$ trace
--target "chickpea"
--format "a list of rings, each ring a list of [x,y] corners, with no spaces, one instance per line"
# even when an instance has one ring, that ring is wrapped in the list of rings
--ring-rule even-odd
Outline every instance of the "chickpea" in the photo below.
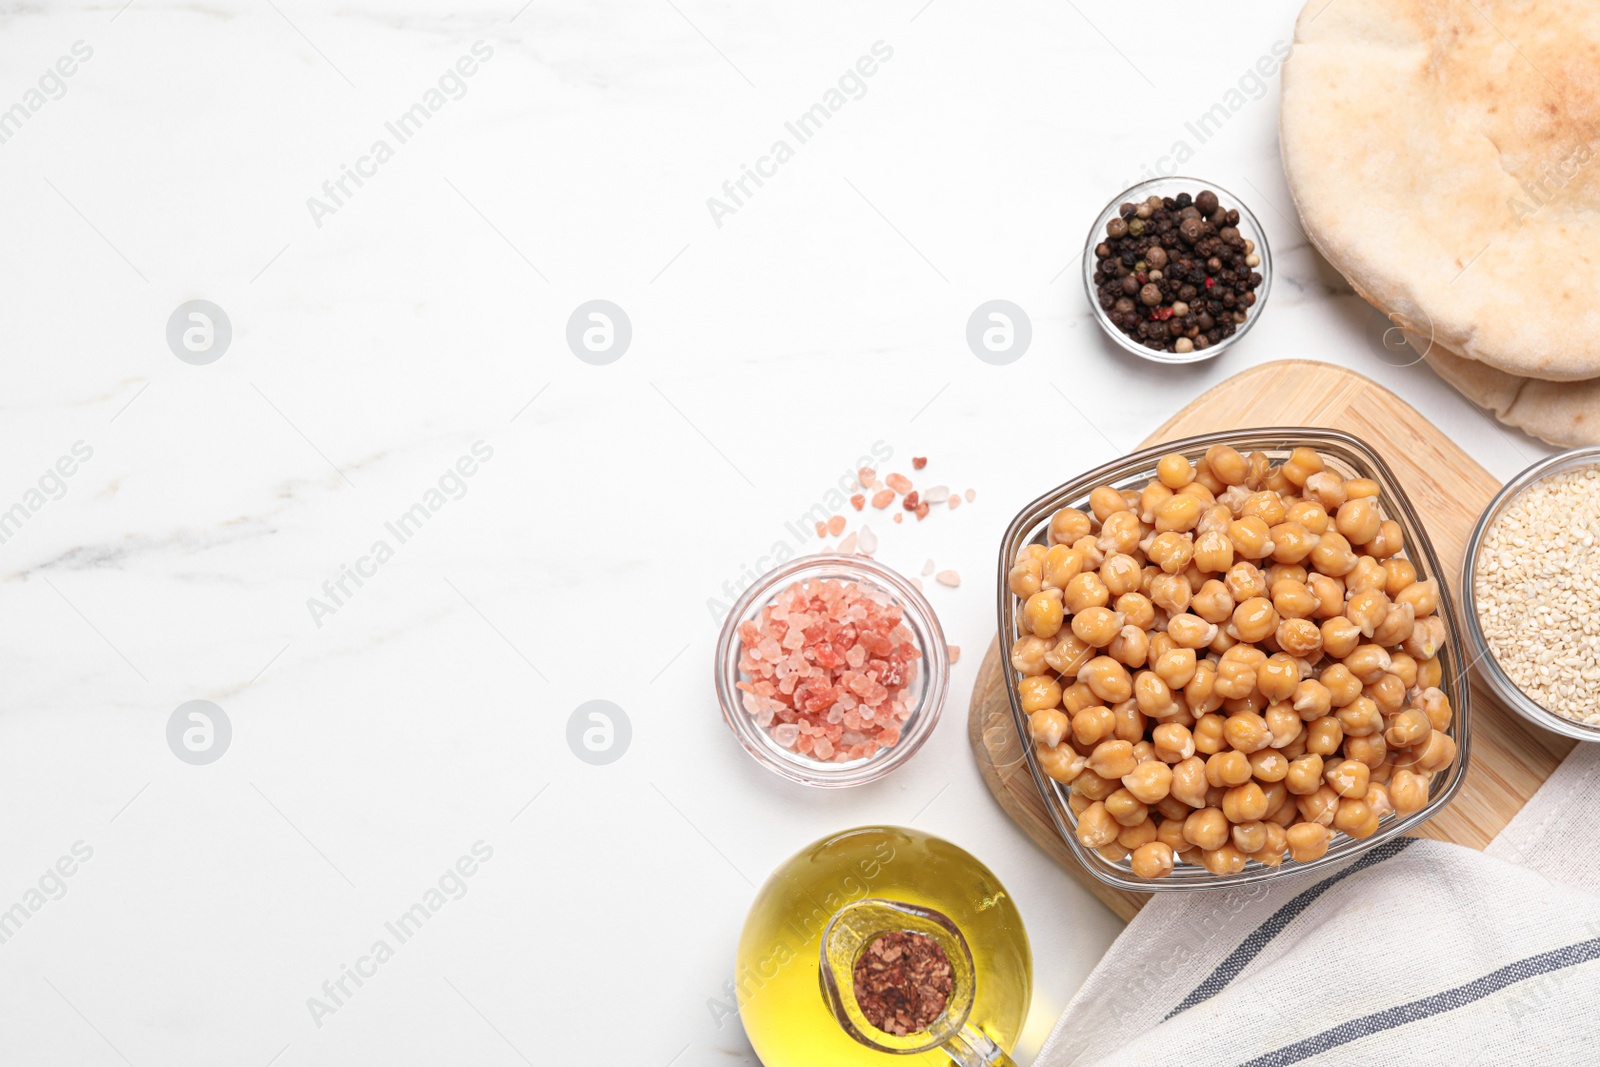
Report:
[[[1314,567],[1321,573],[1335,577],[1342,577],[1354,569],[1359,561],[1349,542],[1342,534],[1330,529],[1322,534],[1317,544],[1310,553],[1310,558]]]
[[[1226,445],[1218,444],[1208,449],[1204,460],[1205,466],[1224,486],[1241,485],[1250,473],[1248,461],[1236,450]]]
[[[1310,476],[1302,485],[1309,496],[1314,499],[1325,509],[1335,510],[1345,502],[1347,498],[1344,488],[1343,480],[1331,472],[1323,471]]]
[[[1206,793],[1209,787],[1206,777],[1206,762],[1196,755],[1184,759],[1173,765],[1173,779],[1169,791],[1171,796],[1192,808],[1199,808],[1205,806]]]
[[[1139,495],[1139,503],[1136,511],[1143,524],[1150,525],[1154,523],[1158,509],[1163,504],[1174,496],[1173,490],[1157,481],[1152,481],[1146,485]]]
[[[1199,534],[1195,540],[1192,561],[1205,573],[1223,573],[1234,563],[1234,546],[1225,531],[1209,530]]]
[[[1334,827],[1344,832],[1352,838],[1362,839],[1370,836],[1378,830],[1380,822],[1379,816],[1364,799],[1346,797],[1340,801],[1333,823]]]
[[[1270,491],[1260,491],[1250,495],[1245,501],[1241,510],[1241,516],[1260,518],[1270,528],[1284,522],[1286,518],[1287,507],[1278,493]]]
[[[1311,753],[1290,761],[1284,779],[1288,792],[1295,795],[1307,795],[1314,792],[1321,787],[1323,780],[1324,761],[1321,755]]]
[[[1116,845],[1131,852],[1135,851],[1142,846],[1155,840],[1158,832],[1155,818],[1147,818],[1132,826],[1126,826],[1119,830],[1116,841]]]
[[[1261,519],[1253,515],[1233,521],[1229,526],[1228,535],[1236,555],[1248,560],[1262,559],[1271,555],[1276,547],[1271,537],[1270,527]]]
[[[1309,722],[1328,714],[1332,706],[1331,695],[1328,689],[1320,681],[1313,679],[1305,679],[1298,684],[1292,699],[1294,708],[1303,721]]]
[[[1078,678],[1087,683],[1096,696],[1107,704],[1115,704],[1132,697],[1132,678],[1126,666],[1107,656],[1100,656],[1092,659],[1080,669]]]
[[[1196,847],[1184,837],[1182,832],[1184,824],[1191,809],[1174,800],[1182,809],[1182,814],[1166,817],[1157,828],[1157,840],[1166,845],[1176,854],[1183,854]]]
[[[1193,530],[1198,524],[1205,508],[1205,504],[1193,494],[1185,492],[1176,494],[1155,509],[1153,526],[1158,533],[1172,532],[1183,533]]]
[[[1417,573],[1414,565],[1409,560],[1396,556],[1384,560],[1382,564],[1385,571],[1385,580],[1384,591],[1392,598],[1417,581]]]
[[[1320,541],[1321,535],[1314,533],[1301,523],[1293,521],[1284,521],[1270,527],[1270,538],[1274,546],[1271,557],[1276,563],[1297,565],[1307,559]]]
[[[1232,843],[1239,851],[1248,855],[1258,852],[1266,846],[1268,840],[1267,823],[1260,821],[1251,821],[1233,825],[1231,832]]]
[[[1065,590],[1072,579],[1082,572],[1084,565],[1083,553],[1067,545],[1056,544],[1047,552],[1042,565],[1042,584],[1047,587]]]
[[[1236,750],[1247,755],[1269,746],[1273,739],[1273,735],[1265,719],[1259,715],[1247,712],[1228,716],[1224,728],[1224,735],[1229,744]]]
[[[1091,607],[1079,612],[1073,616],[1071,623],[1072,632],[1080,641],[1097,648],[1102,648],[1108,645],[1120,632],[1123,622],[1122,616],[1104,607]]]
[[[1008,574],[1008,586],[1013,595],[1025,600],[1041,590],[1042,582],[1042,564],[1037,558],[1018,559]]]
[[[1148,806],[1136,798],[1123,786],[1115,790],[1104,800],[1105,809],[1121,827],[1133,826],[1148,820]]]
[[[1364,685],[1374,683],[1386,673],[1392,661],[1389,651],[1376,644],[1363,644],[1342,658],[1341,662],[1352,675]]]
[[[1250,664],[1236,660],[1224,660],[1218,663],[1214,692],[1226,699],[1247,697],[1254,690],[1256,682],[1256,670]]]
[[[1393,773],[1389,786],[1389,797],[1396,812],[1402,816],[1412,814],[1423,809],[1427,804],[1429,797],[1429,782],[1424,776],[1408,769],[1396,769]]]
[[[1261,786],[1252,781],[1230,788],[1224,796],[1222,808],[1223,813],[1230,822],[1239,823],[1256,821],[1264,817],[1268,810],[1268,802]]]
[[[1379,589],[1372,589],[1352,594],[1346,604],[1344,617],[1356,626],[1362,636],[1372,638],[1376,629],[1385,619],[1389,613],[1390,603],[1387,596]]]
[[[1243,560],[1229,569],[1224,582],[1230,594],[1237,603],[1255,597],[1265,596],[1268,590],[1264,574],[1252,563]]]
[[[1183,836],[1192,844],[1202,849],[1216,849],[1225,843],[1230,837],[1229,823],[1223,812],[1215,807],[1206,807],[1191,813],[1184,822]]]
[[[1059,745],[1070,728],[1070,719],[1054,705],[1043,709],[1032,711],[1029,715],[1030,738],[1051,747]],[[1024,711],[1028,711],[1026,702],[1024,702]],[[1059,686],[1057,686],[1057,695],[1059,698]]]
[[[1324,620],[1340,616],[1343,612],[1346,590],[1343,582],[1334,577],[1319,573],[1314,573],[1308,579],[1307,584],[1313,595],[1317,597],[1319,604],[1312,614],[1311,618]]]
[[[1232,844],[1228,843],[1214,850],[1202,850],[1201,864],[1212,874],[1221,875],[1237,874],[1244,869],[1249,857]]]
[[[1075,741],[1084,746],[1095,746],[1113,735],[1116,725],[1115,716],[1110,708],[1102,705],[1095,705],[1076,712],[1072,717],[1072,734]]]
[[[1415,614],[1413,606],[1408,603],[1395,603],[1388,607],[1383,619],[1374,629],[1370,636],[1374,643],[1387,647],[1401,646],[1410,638],[1415,629]]]
[[[1061,628],[1064,616],[1060,590],[1042,590],[1028,598],[1024,606],[1023,615],[1024,623],[1033,634],[1042,638],[1052,638]]]
[[[1270,587],[1272,604],[1281,617],[1288,619],[1308,619],[1321,606],[1321,602],[1311,591],[1303,581],[1285,577],[1277,579]]]
[[[1335,527],[1352,545],[1364,545],[1376,537],[1383,521],[1373,498],[1350,498],[1336,510]]]
[[[1419,744],[1420,753],[1415,764],[1415,770],[1422,772],[1434,772],[1449,766],[1455,759],[1457,746],[1453,739],[1446,733],[1434,730],[1425,741]]]
[[[1092,524],[1088,516],[1080,510],[1071,507],[1058,510],[1052,517],[1049,529],[1049,540],[1052,545],[1061,544],[1069,545],[1092,532]]]
[[[1063,709],[1071,716],[1075,716],[1079,711],[1097,704],[1098,699],[1084,682],[1076,682],[1063,691]]]
[[[1427,718],[1432,728],[1442,732],[1448,729],[1453,717],[1452,709],[1447,695],[1437,687],[1429,687],[1421,692],[1418,698],[1417,706]]]
[[[1129,555],[1115,553],[1107,556],[1098,570],[1099,579],[1110,597],[1120,597],[1137,591],[1141,583],[1143,569],[1138,560]]]
[[[1403,709],[1406,700],[1407,688],[1398,676],[1391,672],[1386,674],[1376,682],[1364,689],[1363,695],[1371,698],[1383,714],[1392,715]]]
[[[1332,836],[1325,826],[1312,822],[1301,822],[1289,827],[1284,835],[1290,858],[1295,862],[1308,863],[1322,857],[1327,851]]]
[[[1091,534],[1080,538],[1070,546],[1083,556],[1085,569],[1097,569],[1103,562],[1106,553],[1099,547],[1097,538]]]
[[[1068,806],[1075,817],[1081,817],[1084,811],[1094,803],[1090,798],[1076,791],[1069,791]]]
[[[1248,757],[1239,751],[1226,750],[1212,754],[1206,761],[1206,779],[1208,786],[1228,788],[1241,785],[1251,780],[1253,772]]]
[[[1410,604],[1414,608],[1415,617],[1419,619],[1433,615],[1439,604],[1439,585],[1436,578],[1428,578],[1414,583],[1401,591],[1395,598],[1396,603]]]
[[[1135,626],[1143,630],[1148,631],[1153,628],[1155,621],[1155,607],[1148,598],[1139,592],[1130,591],[1119,595],[1113,605],[1116,610],[1124,616],[1126,624]]]
[[[1109,555],[1113,553],[1131,553],[1137,548],[1143,535],[1143,528],[1137,515],[1132,510],[1116,512],[1103,522],[1096,544],[1103,554]]]
[[[1117,779],[1104,779],[1086,767],[1071,783],[1071,791],[1082,795],[1091,801],[1102,801],[1121,785]]]
[[[1062,696],[1062,687],[1056,679],[1047,675],[1026,677],[1017,684],[1019,701],[1024,712],[1030,714],[1044,710],[1057,708],[1060,704]]]
[[[1279,625],[1274,638],[1283,652],[1295,658],[1308,660],[1317,657],[1322,649],[1323,639],[1321,629],[1309,619],[1284,619]]]
[[[1284,462],[1281,468],[1283,475],[1294,485],[1298,487],[1306,486],[1309,478],[1323,471],[1325,467],[1323,459],[1313,448],[1303,446],[1295,448]]]
[[[1137,668],[1145,665],[1149,657],[1150,638],[1145,630],[1133,625],[1124,625],[1117,635],[1106,647],[1106,653],[1113,659],[1129,668]]]
[[[1298,740],[1304,730],[1303,722],[1299,715],[1287,701],[1280,701],[1269,706],[1263,717],[1267,724],[1270,732],[1270,744],[1273,749],[1281,749]]]
[[[1383,784],[1374,782],[1369,785],[1368,793],[1363,799],[1379,820],[1395,811],[1388,788]]]
[[[1332,521],[1327,511],[1321,504],[1311,500],[1302,500],[1290,506],[1286,521],[1298,523],[1306,528],[1310,533],[1319,537],[1331,528]]]
[[[1433,661],[1446,641],[1446,633],[1443,621],[1436,616],[1416,619],[1412,633],[1402,644],[1402,649],[1419,661],[1419,685],[1437,685],[1443,669],[1429,665],[1424,661]],[[1406,596],[1406,590],[1401,596]]]
[[[1145,553],[1150,562],[1160,567],[1168,574],[1176,574],[1181,572],[1188,566],[1194,555],[1194,544],[1190,535],[1173,532],[1157,533]]]
[[[1344,579],[1347,595],[1375,590],[1382,591],[1387,579],[1387,573],[1380,562],[1370,555],[1360,555],[1356,566]]]
[[[1408,690],[1417,686],[1417,673],[1418,665],[1415,659],[1405,652],[1392,652],[1389,673],[1398,677]]]
[[[1297,798],[1296,805],[1303,819],[1324,826],[1331,826],[1341,798],[1333,788],[1324,783],[1316,790],[1309,794]]]
[[[1129,857],[1129,850],[1113,840],[1112,844],[1095,849],[1094,851],[1108,862],[1114,864],[1120,863]]]
[[[1076,834],[1080,843],[1092,849],[1107,845],[1114,841],[1120,829],[1119,825],[1111,816],[1102,801],[1096,801],[1079,815],[1076,830]]]
[[[1225,715],[1232,716],[1246,714],[1262,715],[1268,706],[1268,700],[1256,689],[1244,698],[1225,699],[1222,710]]]
[[[1365,797],[1370,781],[1370,767],[1354,759],[1348,758],[1327,766],[1324,772],[1324,780],[1332,789],[1342,797],[1359,799]]]
[[[1133,797],[1148,805],[1156,804],[1169,795],[1173,777],[1172,768],[1166,763],[1156,759],[1139,765],[1122,779],[1123,786]]]
[[[1044,654],[1043,659],[1050,668],[1066,678],[1074,678],[1080,669],[1094,654],[1093,647],[1080,640],[1071,630],[1059,634],[1055,642]]]
[[[1232,616],[1230,635],[1241,641],[1260,642],[1277,629],[1279,618],[1271,600],[1258,596],[1246,600],[1237,607]]]
[[[1049,746],[1039,741],[1034,747],[1035,758],[1041,770],[1050,778],[1065,783],[1071,783],[1084,769],[1086,758],[1076,752],[1068,745]]]
[[[1210,660],[1197,662],[1194,676],[1184,688],[1184,695],[1190,711],[1198,717],[1213,711],[1221,706],[1225,698],[1215,692],[1216,669]]]
[[[1168,764],[1176,764],[1194,755],[1196,750],[1192,732],[1186,727],[1177,723],[1161,723],[1152,733],[1152,737],[1156,758]]]
[[[1365,737],[1381,733],[1383,726],[1383,718],[1374,701],[1364,696],[1359,698],[1339,710],[1336,714],[1346,738]]]
[[[1388,519],[1381,523],[1378,534],[1366,545],[1367,551],[1380,560],[1388,560],[1404,549],[1404,530],[1396,520]]]
[[[1346,737],[1344,751],[1347,758],[1358,761],[1374,772],[1384,764],[1388,757],[1388,746],[1382,734],[1374,733],[1366,736]]]
[[[1357,699],[1361,694],[1363,683],[1342,663],[1335,663],[1324,669],[1319,678],[1320,683],[1329,690],[1331,705],[1336,708],[1342,708]]]
[[[1095,519],[1102,524],[1113,514],[1128,509],[1127,501],[1120,490],[1107,484],[1094,489],[1089,496],[1089,507]]]
[[[1197,662],[1194,650],[1186,648],[1172,648],[1161,654],[1155,661],[1153,668],[1155,674],[1168,688],[1168,700],[1173,699],[1171,690],[1184,688],[1194,676]]]
[[[1218,627],[1195,615],[1187,614],[1176,614],[1169,620],[1166,632],[1176,646],[1189,651],[1193,654],[1194,650],[1205,647],[1215,638]]]
[[[1095,746],[1087,761],[1087,768],[1105,779],[1119,779],[1133,770],[1136,764],[1132,743],[1119,739],[1103,740]]]
[[[1172,691],[1165,681],[1154,671],[1144,670],[1134,677],[1134,699],[1140,711],[1150,716],[1161,717],[1174,703]]]
[[[1048,641],[1036,636],[1028,635],[1018,639],[1011,652],[1010,659],[1012,667],[1020,673],[1028,676],[1042,674],[1049,668],[1044,657],[1051,647]]]
[[[1282,864],[1287,843],[1285,827],[1269,821],[1265,823],[1266,839],[1261,849],[1251,855],[1252,859],[1268,867],[1276,867]]]
[[[1324,716],[1310,722],[1307,727],[1307,748],[1309,752],[1324,756],[1330,756],[1337,752],[1343,741],[1343,729],[1338,719],[1332,716]]]
[[[1322,651],[1331,658],[1340,659],[1351,654],[1359,645],[1363,636],[1359,627],[1344,616],[1340,615],[1326,620],[1321,624],[1320,635]]]
[[[1231,620],[1236,604],[1224,583],[1214,578],[1204,582],[1191,600],[1190,609],[1208,623],[1221,624]]]
[[[1300,681],[1299,664],[1292,656],[1284,653],[1277,653],[1268,658],[1257,670],[1256,684],[1262,696],[1272,702],[1285,700],[1292,696]]]
[[[1147,719],[1140,711],[1133,699],[1117,703],[1112,709],[1114,720],[1113,736],[1119,740],[1125,741],[1136,746],[1135,759],[1139,758],[1137,746],[1143,739],[1147,724]],[[1145,758],[1153,758],[1153,749],[1146,751]]]
[[[1153,840],[1134,848],[1130,862],[1134,874],[1140,878],[1153,879],[1162,878],[1170,875],[1174,868],[1175,860],[1173,849],[1165,842]]]
[[[1285,781],[1290,767],[1290,761],[1277,750],[1269,748],[1257,751],[1248,757],[1253,776],[1257,781],[1268,784]]]
[[[1221,752],[1226,745],[1224,733],[1225,716],[1209,713],[1198,718],[1192,729],[1192,735],[1198,752],[1203,755],[1209,755]]]

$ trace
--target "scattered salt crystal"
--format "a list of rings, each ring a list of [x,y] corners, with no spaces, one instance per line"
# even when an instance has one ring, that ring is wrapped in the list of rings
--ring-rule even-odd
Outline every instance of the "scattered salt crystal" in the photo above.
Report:
[[[793,747],[799,736],[799,726],[793,723],[784,723],[774,728],[773,733],[774,740],[779,744],[785,747]]]
[[[858,533],[852,532],[843,539],[840,543],[837,550],[839,554],[846,555],[854,554],[858,541]]]
[[[893,502],[896,494],[892,489],[883,489],[873,495],[871,502],[875,508],[881,509],[885,508]]]
[[[858,493],[852,495],[849,499],[851,506],[857,511],[863,510],[866,502],[866,497],[862,494]]]
[[[895,492],[903,494],[912,490],[913,484],[907,476],[897,473],[891,473],[885,479],[887,486]]]
[[[819,521],[815,523],[815,529],[817,537],[824,537],[828,536],[828,524],[824,521]]]
[[[947,653],[950,664],[954,664],[959,661],[961,653],[960,647],[956,645],[947,645]]]
[[[971,502],[975,500],[976,496],[976,493],[975,489],[969,488],[965,490],[964,496],[967,502]]]
[[[835,514],[828,521],[828,533],[832,536],[838,536],[843,533],[846,525],[846,520],[843,515]]]
[[[863,553],[870,555],[875,552],[878,546],[878,537],[869,527],[864,527],[859,531],[858,546]]]
[[[935,571],[935,562],[931,559],[927,559],[920,573],[925,576],[930,575]]]
[[[953,510],[960,506],[962,502],[961,496],[952,493],[948,501],[949,508]]]
[[[950,489],[946,486],[942,486],[933,487],[924,491],[921,496],[922,500],[932,504],[944,503],[951,495]]]
[[[938,573],[937,578],[938,582],[949,587],[957,587],[960,583],[960,577],[957,571],[953,570],[946,570]]]
[[[920,470],[926,467],[928,461],[926,457],[913,457],[912,462],[913,468],[916,470]]]
[[[904,512],[897,512],[893,514],[893,521],[898,524],[902,522]]]
[[[874,469],[867,467],[863,467],[858,470],[857,475],[859,483],[862,487],[870,487],[874,485],[876,480],[876,473]]]

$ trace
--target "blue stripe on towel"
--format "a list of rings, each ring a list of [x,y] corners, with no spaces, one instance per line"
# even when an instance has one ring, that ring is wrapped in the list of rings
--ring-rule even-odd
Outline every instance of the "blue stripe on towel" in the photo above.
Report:
[[[1280,932],[1330,888],[1346,877],[1376,865],[1398,854],[1418,839],[1407,837],[1400,837],[1380,845],[1366,853],[1356,862],[1304,891],[1288,902],[1245,938],[1206,978],[1163,1018],[1163,1022],[1217,995],[1252,961],[1261,953]]]
[[[1519,982],[1600,958],[1600,937],[1519,960],[1468,983],[1425,998],[1355,1019],[1251,1060],[1240,1067],[1287,1067],[1364,1037],[1462,1007]]]

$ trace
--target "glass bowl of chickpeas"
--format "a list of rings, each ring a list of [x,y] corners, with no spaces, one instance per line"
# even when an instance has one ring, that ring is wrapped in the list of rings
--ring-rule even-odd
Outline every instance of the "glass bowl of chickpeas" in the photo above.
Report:
[[[1320,427],[1217,432],[1149,448],[1086,474],[1030,503],[1010,524],[1000,553],[997,607],[1008,696],[1027,764],[1056,830],[1089,871],[1106,884],[1135,892],[1232,887],[1338,863],[1415,828],[1447,804],[1463,783],[1469,759],[1469,693],[1451,599],[1438,558],[1411,503],[1382,459],[1357,437]]]

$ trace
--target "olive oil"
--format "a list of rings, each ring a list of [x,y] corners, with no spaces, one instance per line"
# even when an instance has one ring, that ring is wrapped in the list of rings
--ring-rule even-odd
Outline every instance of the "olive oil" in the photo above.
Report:
[[[902,1056],[870,1049],[849,1036],[836,1019],[822,992],[819,945],[831,919],[846,906],[872,897],[934,910],[950,920],[966,940],[972,955],[976,995],[967,1024],[980,1030],[1004,1050],[1011,1050],[1020,1034],[1031,995],[1031,954],[1019,912],[999,880],[971,855],[949,842],[916,830],[874,825],[834,834],[803,849],[773,872],[753,902],[740,939],[734,979],[743,1026],[764,1067],[881,1067],[917,1064],[949,1066],[950,1058],[938,1050]]]

